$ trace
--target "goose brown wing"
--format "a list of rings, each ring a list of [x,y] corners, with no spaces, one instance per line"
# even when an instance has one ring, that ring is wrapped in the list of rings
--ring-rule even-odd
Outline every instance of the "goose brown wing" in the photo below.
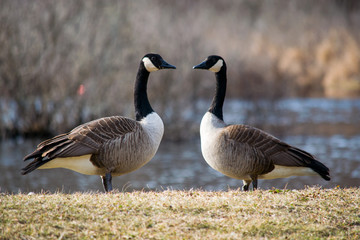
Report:
[[[78,142],[88,147],[89,148],[98,150],[101,146],[103,144],[110,140],[116,139],[121,137],[128,133],[133,132],[141,125],[134,120],[125,117],[117,116],[112,117],[107,117],[97,120],[90,122],[87,124],[81,125],[70,132],[69,137],[72,141]]]
[[[308,167],[312,169],[320,175],[326,180],[330,180],[329,173],[329,169],[322,163],[316,160],[314,156],[307,152],[298,148],[292,146],[281,141],[275,137],[259,129],[245,125],[231,125],[226,128],[229,138],[233,140],[238,144],[245,145],[257,153],[261,153],[264,158],[256,161],[262,161],[262,166],[270,166],[276,165],[292,167]],[[262,173],[263,175],[266,171]]]
[[[42,158],[48,160],[58,157],[67,157],[78,156],[97,153],[100,147],[109,140],[119,138],[126,134],[134,131],[139,124],[135,121],[131,119],[119,116],[115,116],[111,117],[106,117],[86,123],[77,127],[67,134],[62,134],[40,143],[35,151],[24,158],[24,160],[35,158]]]
[[[227,127],[229,134],[229,138],[241,144],[245,144],[257,151],[263,153],[264,157],[273,162],[273,164],[284,166],[307,166],[311,162],[310,160],[315,158],[312,155],[300,149],[291,146],[281,141],[275,137],[259,129],[250,126],[244,125],[231,125]]]

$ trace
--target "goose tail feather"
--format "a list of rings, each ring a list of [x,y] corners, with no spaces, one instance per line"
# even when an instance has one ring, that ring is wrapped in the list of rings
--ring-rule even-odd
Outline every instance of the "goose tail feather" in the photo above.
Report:
[[[33,171],[46,163],[50,161],[50,159],[45,159],[47,160],[42,159],[42,157],[38,157],[36,158],[30,163],[25,167],[21,169],[21,174],[24,175],[25,175]]]
[[[331,179],[330,176],[330,172],[329,168],[319,161],[315,159],[315,157],[303,150],[293,147],[294,148],[290,148],[289,151],[290,152],[294,155],[295,155],[299,158],[302,159],[303,162],[307,163],[306,166],[310,168],[321,176],[324,180],[328,181]]]

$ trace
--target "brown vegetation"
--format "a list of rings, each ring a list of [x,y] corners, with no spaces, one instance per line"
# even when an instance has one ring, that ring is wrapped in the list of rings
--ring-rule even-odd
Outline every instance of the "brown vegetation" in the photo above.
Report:
[[[112,194],[84,193],[66,194],[62,193],[52,194],[20,194],[12,195],[0,194],[0,235],[2,239],[87,239],[91,238],[100,239],[358,239],[360,233],[359,196],[360,188],[334,189],[307,188],[303,190],[282,190],[276,189],[265,191],[243,192],[235,190],[230,190],[226,192],[209,192],[198,190],[149,192],[137,191],[129,193],[116,192]]]
[[[74,2],[5,0],[0,2],[0,130],[2,136],[17,134],[59,133],[69,130],[76,125],[98,117],[119,114],[133,117],[133,83],[140,58],[147,52],[156,52],[178,67],[176,71],[151,75],[149,87],[149,96],[154,108],[163,118],[167,127],[166,132],[171,132],[173,139],[188,138],[182,130],[184,127],[197,130],[200,119],[189,119],[184,116],[184,112],[194,115],[207,109],[197,109],[195,102],[201,98],[211,98],[214,86],[213,76],[192,70],[192,66],[211,54],[220,54],[227,60],[229,76],[229,97],[236,98],[241,97],[253,100],[262,98],[275,99],[282,97],[360,97],[360,4],[356,1],[285,1],[281,0],[265,1],[250,0],[208,1],[168,1],[164,0],[150,1],[78,1]],[[78,88],[84,86],[85,93],[79,95]]]

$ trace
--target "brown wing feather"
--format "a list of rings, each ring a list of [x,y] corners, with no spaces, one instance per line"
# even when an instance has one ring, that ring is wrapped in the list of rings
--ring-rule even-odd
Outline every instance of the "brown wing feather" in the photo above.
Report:
[[[140,126],[139,123],[131,119],[119,116],[114,116],[112,117],[106,117],[86,123],[77,127],[67,134],[62,134],[50,139],[46,140],[39,144],[34,152],[26,156],[23,160],[27,160],[35,158],[35,160],[23,169],[23,175],[33,170],[52,159],[59,157],[70,157],[91,154],[96,154],[99,150],[107,141],[122,137],[126,134],[134,131]],[[27,167],[31,165],[33,167]]]
[[[307,166],[310,162],[305,158],[299,156],[296,152],[297,151],[309,157],[307,158],[313,158],[312,155],[302,150],[293,147],[281,141],[275,137],[259,129],[250,126],[244,125],[231,125],[227,127],[229,134],[229,138],[241,144],[245,144],[254,149],[258,151],[262,152],[265,158],[264,161],[272,161],[273,164],[285,166]]]
[[[134,131],[135,127],[139,124],[134,120],[128,118],[117,116],[107,117],[92,121],[88,123],[82,125],[76,128],[70,132],[67,136],[68,140],[66,144],[54,149],[56,152],[53,157],[59,157],[80,156],[80,155],[97,153],[97,152],[102,145],[108,141],[114,139],[119,138],[128,133]]]
[[[228,133],[229,138],[235,141],[239,144],[244,144],[251,148],[256,152],[261,152],[264,157],[262,160],[264,165],[268,166],[270,160],[270,165],[277,165],[293,167],[308,167],[312,169],[318,173],[326,180],[330,180],[329,173],[329,169],[325,165],[320,162],[316,160],[314,156],[307,152],[298,148],[294,147],[259,129],[250,126],[244,125],[231,125],[225,128]],[[262,174],[266,173],[265,170]]]
[[[105,142],[111,139],[117,138],[126,134],[133,131],[138,123],[134,120],[128,118],[117,116],[107,117],[96,120],[80,126],[71,131],[68,135],[68,138],[74,141],[79,142],[91,148],[97,149]]]

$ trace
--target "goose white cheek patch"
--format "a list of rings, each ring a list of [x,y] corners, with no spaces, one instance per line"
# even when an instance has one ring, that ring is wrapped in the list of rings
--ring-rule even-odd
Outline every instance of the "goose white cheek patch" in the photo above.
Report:
[[[220,71],[220,70],[223,65],[223,60],[219,59],[216,63],[217,64],[215,64],[210,68],[209,69],[210,71],[215,72],[215,73]]]
[[[146,57],[141,60],[143,61],[145,68],[146,68],[148,72],[153,72],[159,70],[151,61],[148,57]]]

